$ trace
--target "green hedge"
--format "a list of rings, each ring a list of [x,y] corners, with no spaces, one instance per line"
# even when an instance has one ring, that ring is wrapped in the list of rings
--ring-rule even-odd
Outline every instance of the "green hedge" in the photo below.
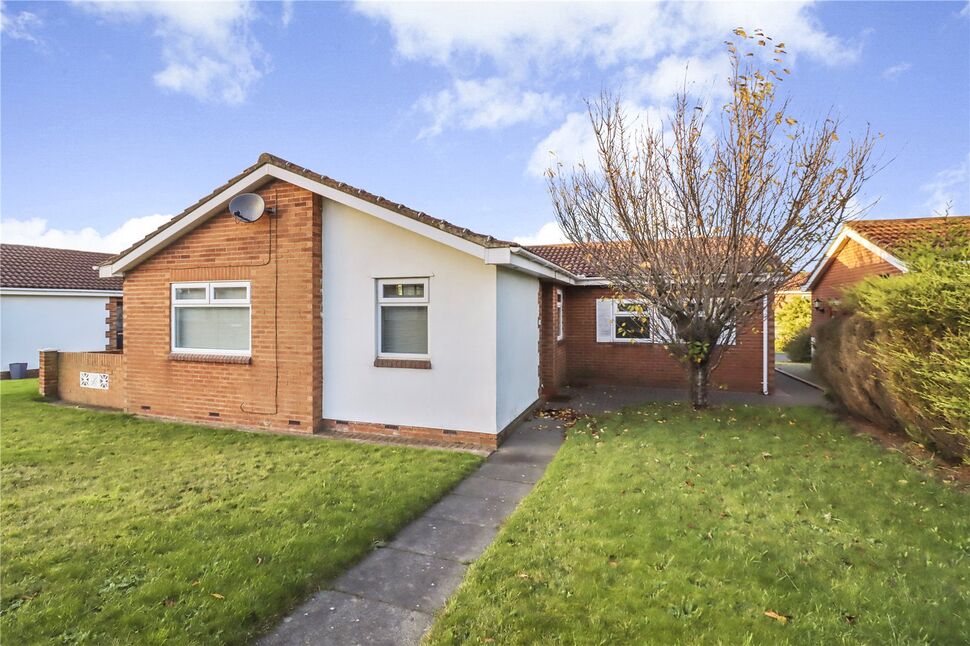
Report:
[[[930,445],[946,456],[970,461],[970,307],[970,247],[965,236],[947,232],[946,238],[939,236],[915,245],[905,256],[910,272],[889,278],[870,278],[845,293],[843,301],[852,314],[826,323],[816,331],[816,369],[850,411],[890,428],[902,430],[918,441]]]

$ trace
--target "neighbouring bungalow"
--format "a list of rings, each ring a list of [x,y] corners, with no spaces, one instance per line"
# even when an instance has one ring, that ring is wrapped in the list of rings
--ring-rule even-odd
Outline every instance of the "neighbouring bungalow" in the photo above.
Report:
[[[38,376],[38,349],[55,348],[70,351],[103,349],[116,351],[122,347],[123,332],[121,315],[122,280],[118,278],[100,278],[95,266],[109,258],[111,254],[3,243],[0,248],[0,373],[2,380],[10,377],[9,364],[26,364],[27,376]]]
[[[612,383],[684,388],[687,374],[651,336],[650,325],[638,326],[639,339],[616,334],[627,313],[602,279],[592,275],[580,253],[570,245],[521,246],[462,228],[263,153],[257,163],[130,248],[102,263],[101,276],[123,277],[126,341],[122,359],[103,378],[118,407],[133,413],[185,420],[310,433],[318,430],[364,432],[494,447],[521,416],[568,384]],[[773,390],[773,322],[766,299],[749,321],[742,321],[712,380],[716,387],[768,394]],[[97,403],[102,391],[74,389],[75,373],[65,374],[58,353],[49,353],[40,389],[51,397],[65,386],[86,403]],[[261,196],[267,213],[253,222],[241,222],[226,208],[232,198],[250,192]],[[72,359],[71,370],[93,370]]]
[[[866,220],[847,222],[817,265],[805,284],[803,288],[811,293],[813,308],[812,329],[835,316],[840,312],[840,300],[845,289],[867,278],[877,276],[887,277],[907,272],[906,264],[900,256],[907,246],[929,235],[941,234],[949,230],[962,231],[964,235],[970,235],[970,215],[920,218]]]

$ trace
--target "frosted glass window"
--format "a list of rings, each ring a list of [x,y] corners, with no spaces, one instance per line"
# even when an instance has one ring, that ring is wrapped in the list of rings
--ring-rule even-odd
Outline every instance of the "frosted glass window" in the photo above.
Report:
[[[180,301],[185,300],[198,300],[205,301],[207,298],[207,290],[206,286],[194,286],[192,287],[177,287],[175,290],[175,299]]]
[[[213,285],[213,300],[247,300],[248,296],[248,289],[245,285],[227,286],[219,286]]]

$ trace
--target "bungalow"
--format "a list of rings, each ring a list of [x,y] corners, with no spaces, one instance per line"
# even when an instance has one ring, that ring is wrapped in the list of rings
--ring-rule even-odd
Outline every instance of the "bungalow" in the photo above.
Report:
[[[53,347],[69,351],[96,349],[116,350],[122,347],[121,307],[122,281],[118,278],[100,278],[93,266],[110,258],[111,254],[3,243],[0,247],[0,348],[0,379],[10,378],[9,364],[27,364],[27,376],[37,376],[39,349]]]
[[[940,217],[869,220],[860,220],[847,222],[810,275],[803,289],[810,292],[813,305],[812,328],[830,319],[839,312],[839,300],[845,289],[869,277],[898,275],[907,271],[906,262],[899,257],[904,248],[924,236],[943,233],[948,230],[959,230],[970,236],[970,216],[947,216]]]
[[[605,382],[681,388],[686,383],[684,369],[651,339],[650,325],[639,326],[638,339],[616,334],[627,313],[602,279],[592,275],[582,255],[571,245],[522,246],[470,231],[264,153],[253,165],[147,237],[100,265],[101,276],[124,278],[126,344],[123,365],[123,408],[133,413],[232,425],[304,432],[320,430],[378,433],[493,447],[538,402],[568,384]],[[773,386],[772,324],[767,299],[751,321],[742,321],[713,379],[722,388],[769,393]],[[226,209],[231,198],[249,192],[261,196],[267,215],[243,223]]]

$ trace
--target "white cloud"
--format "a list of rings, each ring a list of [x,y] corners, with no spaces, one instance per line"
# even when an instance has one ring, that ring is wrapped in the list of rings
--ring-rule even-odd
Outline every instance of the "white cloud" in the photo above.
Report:
[[[284,0],[281,4],[281,14],[280,19],[283,27],[287,27],[292,20],[294,9],[294,0]]]
[[[949,210],[951,214],[965,214],[970,207],[970,153],[961,163],[947,169],[937,172],[931,180],[923,184],[920,188],[921,192],[928,193],[929,197],[924,205],[932,214],[943,215]]]
[[[759,28],[778,42],[785,41],[790,66],[802,55],[829,65],[849,64],[859,58],[864,32],[854,39],[843,39],[827,33],[814,15],[811,1],[764,3],[502,3],[356,3],[356,10],[374,20],[387,24],[392,34],[397,55],[410,61],[423,61],[448,70],[456,80],[451,87],[421,98],[418,106],[432,115],[431,123],[421,133],[428,137],[449,126],[466,128],[501,127],[525,121],[537,121],[564,108],[554,99],[563,95],[556,85],[563,80],[575,81],[586,65],[595,65],[599,87],[589,86],[585,91],[594,93],[613,84],[642,111],[662,109],[687,80],[688,89],[709,100],[726,95],[729,69],[723,43],[737,27]],[[556,151],[561,160],[574,161],[592,148],[585,116],[566,105],[568,112],[559,126],[540,142],[528,161],[527,172],[538,176],[549,163],[548,150]],[[492,93],[487,100],[463,99],[458,89],[463,83],[474,89],[484,86],[512,88],[507,95]],[[553,101],[549,109],[541,110],[542,101]]]
[[[519,123],[541,120],[562,108],[562,98],[550,94],[522,90],[499,78],[491,78],[483,80],[456,80],[451,88],[421,97],[415,107],[431,116],[433,122],[420,133],[419,137],[435,136],[447,126],[458,126],[469,130],[501,128]]]
[[[582,163],[594,165],[598,162],[598,147],[589,114],[585,112],[571,112],[559,127],[544,138],[535,146],[528,162],[526,170],[528,174],[538,177],[544,176],[547,170],[554,166],[568,169]],[[644,106],[630,102],[624,102],[621,107],[628,118],[628,124],[658,128],[662,128],[665,120],[669,113],[665,107]]]
[[[568,115],[560,126],[536,145],[527,164],[527,173],[538,177],[543,176],[548,168],[560,164],[568,168],[583,162],[592,163],[597,159],[596,141],[588,114],[584,112],[573,112]]]
[[[243,2],[116,2],[96,0],[78,2],[84,10],[105,19],[126,22],[148,21],[153,26],[155,35],[161,40],[164,67],[154,75],[154,83],[162,89],[188,94],[200,100],[236,104],[244,101],[251,86],[267,72],[268,57],[252,34],[251,25],[259,16],[253,5]]]
[[[0,238],[4,243],[19,244],[116,253],[136,242],[170,220],[172,216],[156,214],[129,219],[119,227],[103,235],[91,227],[75,230],[52,228],[48,226],[48,220],[41,218],[32,218],[25,220],[6,218],[0,221]]]
[[[443,65],[455,64],[465,57],[486,58],[509,70],[532,65],[540,70],[563,60],[591,59],[600,67],[636,60],[647,60],[670,51],[684,51],[713,44],[718,49],[731,30],[739,26],[759,27],[769,34],[784,39],[791,53],[803,53],[829,63],[850,62],[859,56],[858,48],[824,32],[810,11],[811,2],[763,3],[565,3],[553,5],[542,3],[363,3],[356,4],[357,11],[388,24],[394,36],[397,52],[407,59],[426,60]]]
[[[532,245],[555,244],[568,242],[559,225],[558,222],[553,221],[545,224],[535,233],[529,235],[513,237],[513,241],[521,245]]]
[[[0,32],[9,38],[26,41],[39,46],[43,46],[43,41],[36,33],[43,25],[43,21],[37,14],[24,10],[14,15],[8,13],[6,3],[0,3]]]
[[[886,68],[882,73],[882,77],[886,79],[894,79],[904,72],[908,71],[912,67],[911,63],[906,62],[902,62]]]
[[[730,60],[725,53],[718,53],[707,57],[671,55],[661,59],[652,70],[643,75],[634,87],[636,94],[656,102],[667,102],[686,88],[689,93],[709,97],[725,97],[731,93],[727,81],[731,73]]]

